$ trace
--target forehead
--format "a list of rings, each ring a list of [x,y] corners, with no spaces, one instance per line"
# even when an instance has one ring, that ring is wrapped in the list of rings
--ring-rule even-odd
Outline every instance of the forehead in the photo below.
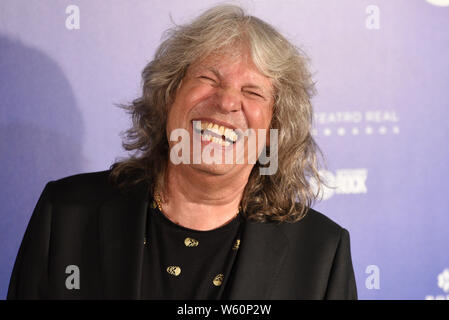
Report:
[[[190,71],[195,72],[207,71],[216,72],[222,77],[236,77],[246,81],[253,81],[258,82],[258,85],[263,85],[268,88],[271,88],[271,80],[260,71],[255,64],[252,59],[248,49],[235,49],[229,48],[221,51],[214,52],[202,59],[199,59],[192,64],[189,68]]]
[[[210,53],[201,57],[194,62],[193,66],[199,67],[203,66],[214,65],[212,66],[226,65],[230,63],[236,64],[241,63],[245,63],[251,65],[253,65],[252,59],[250,57],[249,50],[242,48],[239,46],[234,48],[228,47],[217,50]]]

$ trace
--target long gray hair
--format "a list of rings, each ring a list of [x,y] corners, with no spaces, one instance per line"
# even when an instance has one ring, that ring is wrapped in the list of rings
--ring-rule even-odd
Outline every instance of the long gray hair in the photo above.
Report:
[[[312,178],[319,187],[321,182],[318,170],[320,152],[311,134],[313,112],[310,100],[315,91],[311,75],[308,69],[306,56],[271,26],[258,18],[246,14],[242,8],[232,5],[221,5],[209,9],[189,24],[174,27],[166,32],[165,39],[157,50],[154,58],[144,69],[142,74],[143,86],[143,95],[124,107],[131,114],[133,125],[125,134],[123,146],[127,151],[134,151],[129,158],[113,163],[110,179],[120,187],[147,180],[154,189],[155,184],[163,186],[169,151],[165,128],[167,120],[168,109],[173,101],[176,91],[189,65],[213,52],[219,52],[234,45],[245,45],[249,50],[253,61],[261,73],[270,78],[275,89],[273,116],[270,128],[278,129],[278,171],[272,175],[259,175],[260,162],[256,163],[250,175],[241,200],[241,206],[247,218],[259,221],[297,221],[303,217],[316,198],[318,193],[308,180]]]

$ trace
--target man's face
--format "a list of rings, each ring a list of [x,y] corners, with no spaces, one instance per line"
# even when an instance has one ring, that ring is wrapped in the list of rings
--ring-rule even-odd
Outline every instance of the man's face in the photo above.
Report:
[[[169,110],[167,125],[167,137],[170,142],[170,148],[178,142],[170,140],[170,135],[173,130],[182,128],[188,131],[190,139],[190,166],[195,169],[212,174],[221,175],[251,167],[255,164],[249,164],[246,157],[244,164],[235,164],[235,157],[232,164],[225,164],[224,156],[225,152],[235,152],[237,147],[241,142],[246,155],[250,152],[260,153],[260,148],[255,150],[251,145],[248,151],[248,139],[236,135],[240,130],[244,132],[248,129],[254,129],[257,134],[257,129],[269,129],[273,111],[273,88],[270,79],[261,74],[252,61],[247,50],[240,51],[236,54],[229,50],[223,53],[210,55],[204,59],[189,66],[185,76],[177,90],[175,99]],[[201,152],[220,149],[223,154],[223,160],[221,164],[208,164],[203,161],[199,164],[193,164],[193,141],[196,137],[196,144],[201,146]],[[193,128],[193,121],[201,121],[202,127]]]

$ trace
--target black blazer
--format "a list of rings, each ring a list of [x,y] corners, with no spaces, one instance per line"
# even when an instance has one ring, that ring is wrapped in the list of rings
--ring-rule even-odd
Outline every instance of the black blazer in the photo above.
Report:
[[[122,192],[108,184],[108,171],[75,175],[51,182],[46,185],[33,213],[25,234],[13,269],[7,299],[139,299],[145,226],[149,189],[148,183],[141,183]],[[228,281],[230,285],[225,295],[225,299],[357,299],[357,293],[350,251],[349,232],[315,210],[310,210],[305,218],[296,223],[266,223],[246,222],[237,259]],[[80,289],[66,289],[66,268],[69,264],[78,266],[80,273]]]

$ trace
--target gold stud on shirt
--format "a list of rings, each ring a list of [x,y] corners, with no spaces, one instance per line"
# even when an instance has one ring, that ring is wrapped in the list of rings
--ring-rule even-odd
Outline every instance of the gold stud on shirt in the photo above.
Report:
[[[234,244],[232,248],[232,250],[236,250],[239,249],[240,243],[240,239],[237,239]]]
[[[194,247],[198,246],[199,242],[198,240],[188,237],[186,239],[185,237],[184,243],[186,247]]]
[[[218,274],[218,276],[217,274],[213,280],[213,284],[216,286],[221,286],[222,282],[223,282],[224,276],[223,274]]]
[[[168,273],[172,275],[177,276],[181,273],[181,268],[178,266],[168,266],[170,267],[166,267],[168,268],[166,269]]]

